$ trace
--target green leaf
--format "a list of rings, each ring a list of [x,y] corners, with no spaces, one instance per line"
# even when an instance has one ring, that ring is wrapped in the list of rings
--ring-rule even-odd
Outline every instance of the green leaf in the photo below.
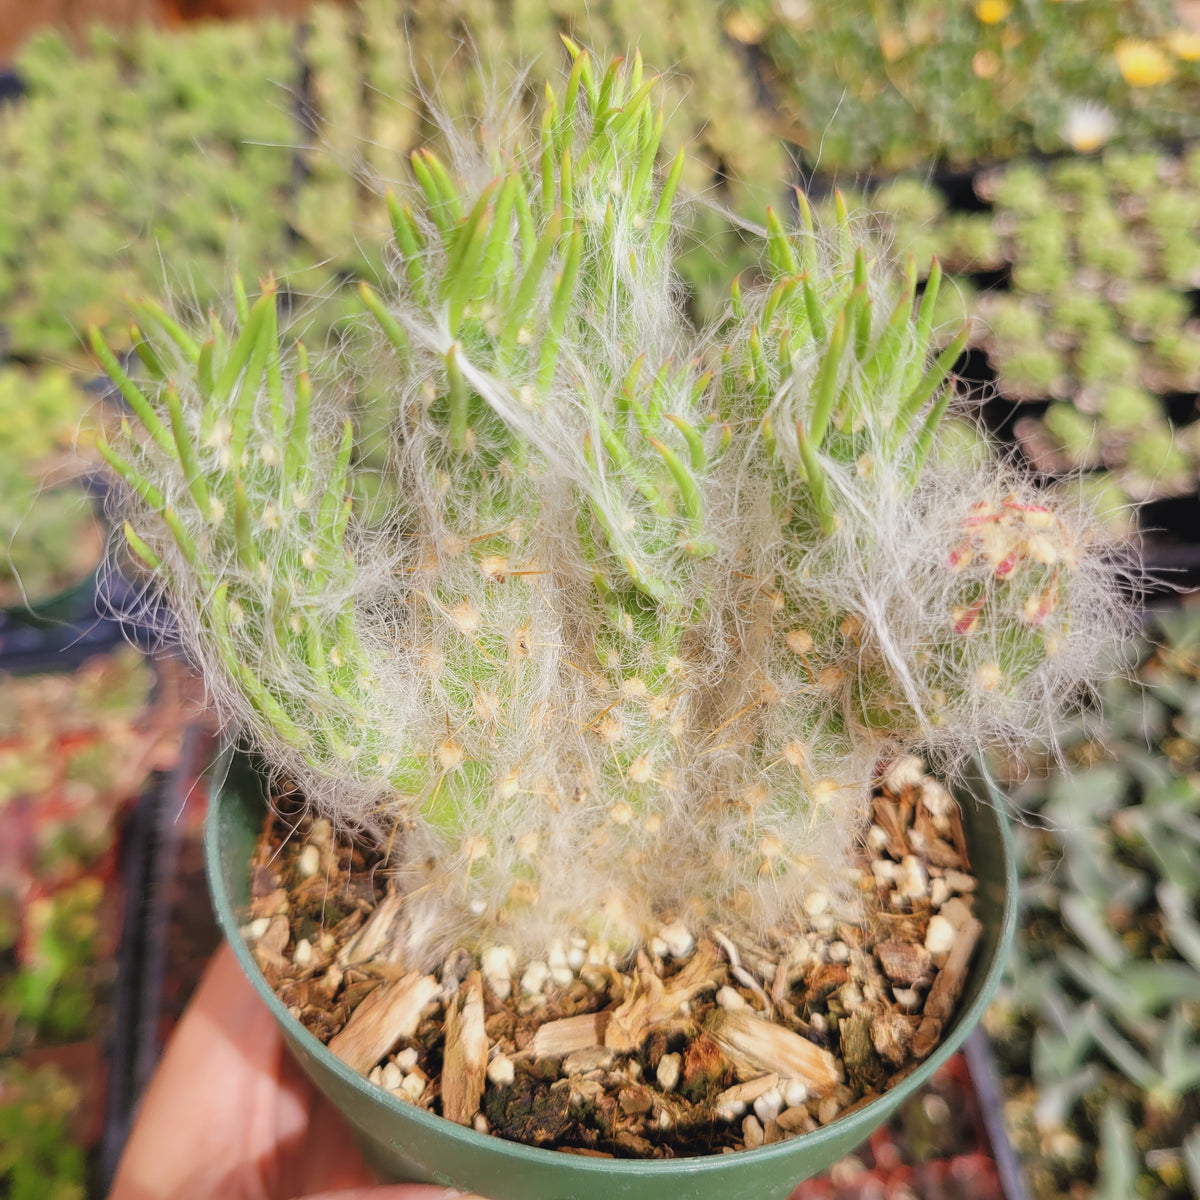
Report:
[[[245,287],[240,274],[235,273],[233,280],[233,286],[235,301],[235,309],[238,321],[244,325],[249,317],[249,304]]]
[[[916,373],[922,370],[932,335],[933,322],[942,278],[942,270],[939,260],[934,256],[926,282],[916,322],[916,358],[906,381],[908,387],[913,387],[918,377]]]
[[[1096,1200],[1128,1200],[1137,1195],[1137,1186],[1141,1168],[1141,1157],[1137,1151],[1132,1127],[1124,1105],[1113,1098],[1106,1103],[1100,1118],[1100,1169],[1096,1190]]]
[[[174,456],[175,450],[174,441],[155,411],[149,400],[133,382],[122,368],[97,329],[91,326],[89,333],[92,348],[105,372],[117,387],[154,441],[168,454]]]
[[[422,257],[423,240],[420,230],[410,206],[399,201],[390,188],[386,194],[386,202],[394,235],[404,261],[405,270],[415,298],[420,304],[426,300],[424,269]]]
[[[448,382],[449,410],[448,430],[451,448],[460,455],[466,451],[468,443],[469,421],[469,391],[457,359],[460,348],[458,343],[453,343],[447,351],[444,359]]]
[[[145,338],[136,324],[131,324],[129,328],[130,342],[150,377],[160,383],[166,377],[167,367],[153,346]]]
[[[335,516],[344,498],[349,465],[353,449],[353,422],[348,417],[344,423],[341,441],[321,503],[318,522],[318,531],[329,530],[333,524]]]
[[[198,509],[206,520],[209,516],[209,493],[198,462],[195,445],[187,428],[179,395],[173,384],[168,384],[165,390],[165,398],[178,458],[190,491]]]
[[[366,282],[360,282],[358,288],[360,297],[365,307],[370,313],[403,363],[408,361],[410,348],[407,336],[397,320],[393,317],[378,294]]]
[[[932,399],[939,388],[943,386],[966,344],[970,329],[964,329],[946,349],[941,353],[916,386],[900,404],[887,441],[888,450],[894,451],[925,405]]]
[[[703,517],[703,505],[702,496],[694,475],[673,450],[659,439],[651,437],[646,441],[662,458],[680,493],[684,508],[693,530],[699,528]]]
[[[519,171],[514,170],[506,177],[499,190],[487,235],[478,281],[475,290],[475,295],[485,295],[490,291],[500,272],[507,265],[511,271],[513,243],[511,225],[517,194],[524,190]]]
[[[823,443],[840,389],[840,376],[849,338],[849,320],[847,308],[843,308],[836,320],[812,388],[810,423],[808,437],[815,449],[819,449]]]
[[[565,327],[566,319],[574,293],[582,256],[583,239],[582,228],[576,223],[572,230],[563,267],[556,283],[546,328],[539,351],[538,386],[543,390],[549,386],[553,378],[557,363],[560,342]]]
[[[301,467],[308,462],[310,450],[308,440],[312,394],[311,380],[308,371],[307,353],[302,343],[296,342],[298,371],[295,388],[295,399],[292,425],[285,451],[285,476],[294,486],[300,483],[299,476]]]
[[[492,212],[491,201],[500,181],[494,179],[483,189],[466,220],[456,228],[452,239],[448,238],[448,258],[444,276],[444,297],[448,303],[450,332],[454,335],[459,330],[466,305],[474,295],[482,294],[483,286],[479,276],[479,270],[485,251]]]
[[[268,310],[275,307],[275,285],[273,280],[255,302],[248,318],[223,365],[212,390],[212,399],[217,404],[221,404],[231,396],[241,373],[262,339],[264,326],[268,324]],[[256,378],[254,386],[259,386]]]
[[[704,470],[707,465],[707,456],[701,436],[695,427],[682,417],[672,414],[666,414],[665,419],[673,424],[680,432],[683,437],[688,448],[691,465],[693,470],[698,471]]]
[[[502,338],[510,343],[515,341],[524,322],[530,318],[537,292],[552,253],[558,244],[562,227],[562,211],[556,209],[551,215],[541,236],[538,241],[532,258],[523,276],[515,296],[510,303],[508,316],[502,331]]]
[[[778,275],[788,277],[798,274],[800,267],[796,253],[779,218],[772,208],[768,207],[766,211],[766,222],[768,238],[768,250],[770,259]]]
[[[797,420],[796,425],[797,440],[801,464],[822,531],[827,536],[832,535],[836,527],[836,515],[829,493],[825,471],[816,450],[806,434],[802,420]]]
[[[191,336],[158,305],[148,301],[136,300],[126,295],[126,302],[139,318],[143,327],[153,326],[159,329],[183,354],[186,359],[194,364],[198,363],[200,356],[200,346]]]
[[[656,207],[649,240],[651,244],[663,248],[674,225],[672,215],[674,198],[681,180],[686,159],[685,152],[681,149],[673,162],[662,187]]]
[[[428,148],[412,152],[411,160],[413,171],[418,183],[426,198],[429,214],[443,237],[449,239],[451,233],[462,217],[461,201],[441,161]]]
[[[244,568],[253,569],[258,565],[259,557],[253,540],[250,509],[244,485],[240,478],[234,478],[234,529],[239,561]]]
[[[155,572],[162,572],[164,564],[161,559],[134,530],[129,522],[125,521],[123,527],[124,536],[131,551],[146,567]]]

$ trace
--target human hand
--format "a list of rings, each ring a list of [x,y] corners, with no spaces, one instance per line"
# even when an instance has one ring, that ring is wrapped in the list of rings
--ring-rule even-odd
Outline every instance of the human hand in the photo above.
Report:
[[[273,1017],[244,976],[231,949],[226,944],[216,953],[170,1042],[146,1093],[108,1200],[445,1200],[462,1195],[429,1185],[376,1185],[339,1113],[309,1083],[288,1052]]]

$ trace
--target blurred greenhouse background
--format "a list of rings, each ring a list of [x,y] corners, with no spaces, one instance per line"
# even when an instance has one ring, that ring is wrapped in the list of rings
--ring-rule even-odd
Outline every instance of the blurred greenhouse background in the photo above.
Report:
[[[121,398],[100,385],[85,333],[94,324],[134,364],[140,339],[128,297],[166,294],[204,311],[239,270],[248,279],[274,272],[308,340],[352,336],[352,279],[376,272],[387,226],[379,191],[438,130],[427,97],[435,84],[451,113],[475,113],[512,64],[525,64],[528,97],[562,64],[561,33],[608,53],[637,44],[648,63],[668,71],[668,97],[693,154],[685,186],[710,201],[682,260],[695,315],[718,312],[731,262],[752,273],[736,228],[799,187],[828,209],[837,190],[879,235],[880,253],[943,263],[942,321],[973,321],[958,372],[990,432],[1037,472],[1096,497],[1114,528],[1140,541],[1151,569],[1137,669],[1062,730],[1066,763],[996,764],[1015,789],[1025,873],[1023,931],[1007,983],[967,1072],[945,1077],[873,1144],[803,1191],[806,1197],[1200,1198],[1200,603],[1200,240],[1200,0],[551,0],[369,0],[333,5],[95,1],[0,8],[0,752],[0,1197],[100,1197],[134,1099],[213,939],[197,860],[207,731],[196,687],[180,664],[125,644],[153,645],[160,621],[101,559],[108,537],[91,450],[98,429],[121,420]],[[953,1120],[966,1089],[974,1123]]]

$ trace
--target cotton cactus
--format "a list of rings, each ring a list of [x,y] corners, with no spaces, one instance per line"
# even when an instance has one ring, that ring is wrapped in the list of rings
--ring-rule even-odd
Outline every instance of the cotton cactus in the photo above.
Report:
[[[484,124],[491,138],[453,140],[451,160],[415,153],[410,187],[386,198],[394,235],[387,279],[360,292],[377,337],[312,365],[280,335],[271,281],[253,304],[239,288],[233,318],[191,329],[152,303],[136,305],[140,382],[128,376],[97,334],[92,344],[135,416],[102,451],[126,486],[126,541],[168,595],[185,641],[234,727],[248,732],[269,766],[339,822],[378,837],[408,898],[400,938],[431,960],[454,944],[502,942],[534,955],[575,931],[630,949],[660,923],[785,925],[854,904],[848,865],[880,760],[916,748],[951,762],[990,738],[1038,735],[1120,617],[1111,568],[1085,514],[1047,497],[999,464],[945,455],[939,435],[964,332],[933,358],[936,265],[918,303],[916,267],[896,281],[842,213],[828,237],[816,230],[802,196],[796,229],[768,212],[760,283],[745,293],[735,285],[726,317],[709,330],[687,325],[672,272],[683,161],[656,162],[664,119],[638,57],[601,68],[570,42],[573,67],[533,133]],[[381,485],[366,489],[348,409],[353,381],[369,376],[390,449]]]

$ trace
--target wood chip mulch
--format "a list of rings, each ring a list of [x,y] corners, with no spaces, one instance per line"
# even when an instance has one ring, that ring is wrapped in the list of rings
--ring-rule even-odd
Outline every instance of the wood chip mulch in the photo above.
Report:
[[[975,888],[957,803],[913,758],[894,762],[878,788],[859,863],[865,915],[861,924],[842,924],[819,912],[805,933],[762,946],[733,931],[714,929],[696,941],[680,925],[667,926],[630,962],[578,937],[552,949],[545,961],[518,965],[504,947],[485,951],[478,961],[462,950],[429,975],[387,960],[387,934],[404,898],[390,889],[377,855],[335,839],[328,822],[277,806],[264,823],[253,867],[252,900],[242,929],[266,978],[295,1017],[349,1065],[402,1100],[505,1139],[586,1155],[647,1158],[708,1154],[757,1147],[808,1132],[867,1102],[898,1082],[935,1048],[956,1008],[982,927],[972,913]]]

